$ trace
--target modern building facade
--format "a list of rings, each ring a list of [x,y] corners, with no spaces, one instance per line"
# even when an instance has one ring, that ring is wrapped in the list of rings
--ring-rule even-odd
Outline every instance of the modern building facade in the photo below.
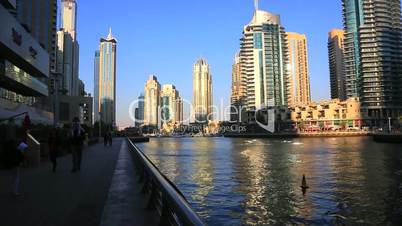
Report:
[[[56,51],[56,40],[57,18],[57,0],[50,0],[46,1],[36,0],[16,0],[17,17],[21,24],[31,35],[37,39],[40,45],[49,52],[50,62],[50,71],[53,72],[55,71],[56,61],[55,57]]]
[[[343,0],[345,28],[345,69],[347,81],[347,88],[348,96],[358,96],[361,102],[361,106],[364,114],[374,119],[383,119],[400,117],[402,113],[402,59],[401,0]],[[352,65],[355,65],[356,73],[354,73]]]
[[[108,36],[100,39],[99,54],[99,69],[98,78],[95,78],[95,83],[98,83],[95,99],[98,102],[94,104],[97,108],[94,112],[100,114],[98,120],[100,120],[107,125],[115,128],[116,118],[116,68],[117,40],[113,37],[111,29],[110,30]],[[97,55],[95,55],[95,68],[97,63]],[[95,77],[97,72],[95,69]]]
[[[359,30],[360,27],[364,22],[363,0],[343,0],[343,14],[345,35],[344,46],[344,59],[346,82],[346,92],[348,98],[353,97],[357,97],[358,95],[357,80],[361,77],[360,68],[360,53]]]
[[[246,108],[245,103],[247,91],[246,90],[246,81],[242,76],[241,70],[240,57],[239,53],[237,53],[235,57],[233,66],[232,67],[232,75],[231,96],[231,116],[230,120],[233,122],[239,122],[241,119],[243,111],[243,108]]]
[[[358,98],[349,98],[348,100],[342,101],[338,99],[334,99],[329,101],[322,101],[318,103],[311,103],[307,105],[299,105],[295,106],[290,109],[291,113],[291,120],[299,125],[303,123],[306,130],[310,126],[316,126],[316,128],[323,127],[323,129],[328,128],[326,129],[337,127],[361,127],[363,124],[363,119],[360,110],[360,103]]]
[[[37,121],[41,123],[51,124],[53,120],[53,114],[38,107],[37,106],[38,100],[49,95],[48,81],[50,72],[50,56],[48,50],[41,45],[47,44],[39,42],[41,39],[30,33],[26,27],[18,18],[17,1],[0,1],[0,25],[1,29],[0,36],[0,119],[9,118],[24,112],[28,112],[33,122]]]
[[[174,125],[181,125],[183,121],[183,103],[182,99],[179,95],[179,93],[174,85],[168,84],[167,85],[163,85],[160,94],[161,119],[162,124],[168,123],[172,123]]]
[[[334,29],[329,32],[328,37],[328,53],[329,59],[330,81],[331,99],[335,99],[346,100],[347,95],[346,92],[346,79],[345,75],[344,54],[344,31],[339,29]]]
[[[93,127],[93,116],[92,118],[93,110],[93,98],[89,96],[60,96],[58,101],[60,110],[59,119],[59,124],[71,124],[74,118],[77,117],[79,118],[81,123],[86,125],[89,127]]]
[[[303,105],[311,103],[310,79],[309,72],[308,57],[308,53],[307,40],[306,35],[292,32],[287,32],[287,36],[289,56],[289,64],[288,91],[288,106]]]
[[[77,38],[76,23],[77,25],[77,4],[75,0],[61,0],[61,28],[57,32],[57,40],[56,67],[56,71],[63,75],[62,83],[63,91],[62,90],[63,95],[74,96],[79,96],[79,44]]]
[[[193,67],[193,103],[192,110],[195,123],[206,123],[210,120],[213,120],[213,95],[212,80],[212,76],[209,65],[205,59],[200,59],[196,61]]]
[[[252,112],[270,106],[287,106],[288,95],[287,92],[288,88],[287,79],[289,74],[288,67],[289,61],[287,39],[284,27],[282,27],[279,15],[274,14],[263,11],[256,8],[251,22],[244,27],[240,50],[240,61],[242,77],[245,80],[246,100],[247,111]]]
[[[77,12],[77,5],[76,0],[63,0],[61,1],[62,5],[61,24],[61,26],[65,32],[70,34],[74,42],[75,41],[77,40]]]
[[[156,76],[152,75],[150,75],[145,85],[144,92],[145,90],[144,111],[144,125],[149,126],[160,128],[159,108],[160,104],[160,94],[161,86],[158,81]]]
[[[139,97],[138,98],[138,104],[135,113],[135,127],[140,127],[144,124],[144,120],[145,104],[145,99],[144,94],[141,93]]]

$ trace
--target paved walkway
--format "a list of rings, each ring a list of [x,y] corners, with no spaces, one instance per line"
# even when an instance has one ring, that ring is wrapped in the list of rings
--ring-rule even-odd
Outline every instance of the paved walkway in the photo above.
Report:
[[[76,226],[109,225],[110,219],[121,223],[113,225],[153,225],[155,220],[152,213],[143,208],[146,198],[138,192],[139,186],[136,182],[136,176],[133,171],[132,163],[124,139],[115,139],[112,147],[104,147],[100,144],[89,147],[84,151],[81,172],[77,173],[71,173],[71,155],[66,156],[58,159],[59,165],[56,173],[51,173],[49,162],[43,162],[40,167],[22,170],[21,189],[22,197],[13,197],[11,193],[15,170],[0,171],[0,225],[11,226],[15,225],[22,226],[29,225],[52,226],[59,225],[63,226],[72,225]],[[124,195],[128,199],[122,199]]]

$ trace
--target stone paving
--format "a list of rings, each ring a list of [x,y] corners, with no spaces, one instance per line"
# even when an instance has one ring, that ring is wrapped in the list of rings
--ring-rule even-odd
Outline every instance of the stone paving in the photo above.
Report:
[[[77,226],[106,225],[156,225],[155,214],[144,208],[147,199],[139,192],[140,187],[137,183],[137,179],[133,169],[133,164],[129,155],[126,142],[122,138],[114,140],[112,147],[104,147],[102,143],[92,146],[84,150],[81,172],[74,173],[70,172],[72,165],[71,155],[66,156],[58,159],[59,166],[56,173],[51,173],[51,166],[50,162],[43,162],[38,168],[23,169],[21,180],[21,196],[15,198],[11,193],[13,185],[15,170],[0,171],[0,226],[24,226],[33,225],[43,226],[72,225]]]

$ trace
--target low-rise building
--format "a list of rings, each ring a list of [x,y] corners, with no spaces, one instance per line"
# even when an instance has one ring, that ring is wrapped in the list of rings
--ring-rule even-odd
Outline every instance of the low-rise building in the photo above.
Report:
[[[91,128],[93,124],[92,113],[93,109],[92,106],[93,102],[93,98],[89,96],[59,96],[59,124],[71,124],[74,118],[77,117],[79,118],[81,123],[86,125]]]
[[[361,127],[363,122],[363,117],[360,110],[360,102],[358,98],[350,98],[344,101],[337,99],[322,101],[318,103],[312,103],[308,105],[299,105],[289,109],[291,113],[290,114],[290,120],[299,124],[303,123],[310,126],[317,126],[327,128],[336,126],[355,127]]]

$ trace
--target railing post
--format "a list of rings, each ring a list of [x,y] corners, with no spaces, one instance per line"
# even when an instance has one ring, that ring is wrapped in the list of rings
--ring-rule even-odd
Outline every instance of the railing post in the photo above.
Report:
[[[167,198],[162,197],[162,208],[160,220],[159,225],[162,226],[166,226],[171,225],[170,222],[170,212],[168,202],[166,199]]]
[[[153,182],[151,181],[149,185],[150,187],[151,185],[150,191],[150,195],[147,206],[147,209],[151,210],[155,209],[156,205],[155,207],[155,203],[156,195],[157,191]]]
[[[141,192],[145,194],[148,198],[145,209],[158,212],[160,219],[159,225],[187,225],[202,226],[204,225],[195,212],[191,208],[188,202],[174,184],[166,178],[143,152],[137,148],[137,147],[129,138],[127,141],[130,147],[131,155],[136,167],[139,182],[142,182]]]

